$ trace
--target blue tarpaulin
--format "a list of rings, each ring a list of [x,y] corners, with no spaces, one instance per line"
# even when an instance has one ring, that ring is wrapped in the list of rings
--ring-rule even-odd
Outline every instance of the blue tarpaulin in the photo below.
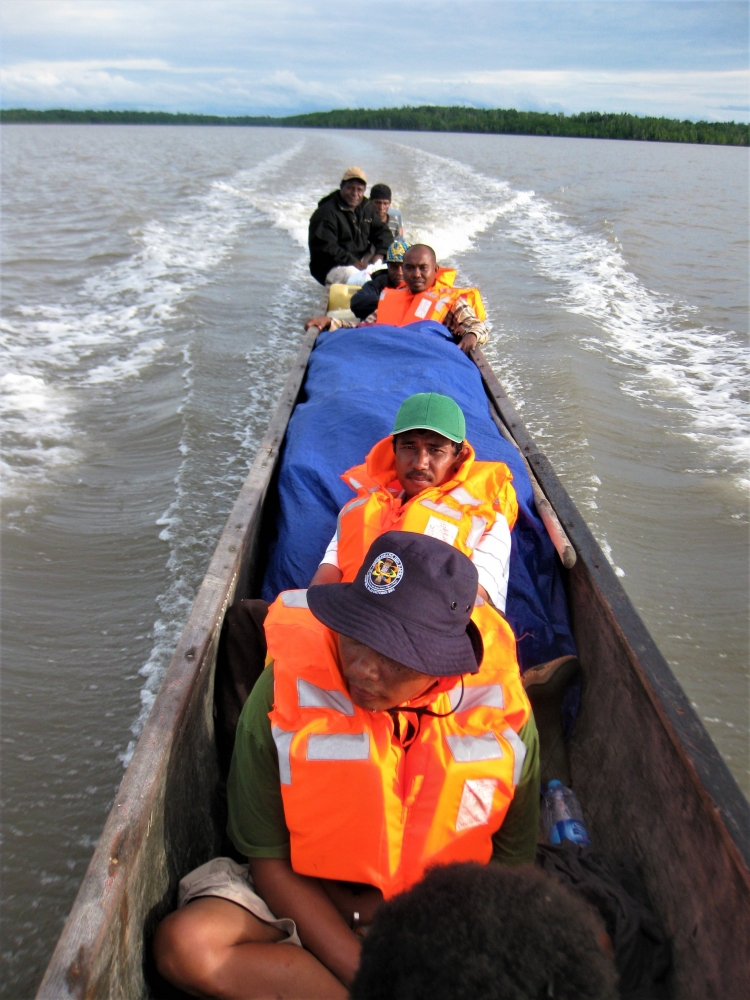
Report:
[[[307,587],[335,530],[338,511],[354,494],[339,477],[345,470],[362,462],[373,444],[390,433],[400,403],[412,393],[433,391],[454,397],[465,414],[468,438],[479,460],[505,462],[511,470],[519,504],[519,515],[513,533],[506,615],[516,636],[521,670],[576,651],[571,633],[564,590],[555,551],[535,508],[529,477],[519,452],[501,436],[493,421],[478,369],[456,346],[444,327],[429,320],[405,327],[375,326],[321,333],[311,355],[302,398],[290,418],[282,453],[278,483],[280,509],[261,596],[271,602],[281,590]]]

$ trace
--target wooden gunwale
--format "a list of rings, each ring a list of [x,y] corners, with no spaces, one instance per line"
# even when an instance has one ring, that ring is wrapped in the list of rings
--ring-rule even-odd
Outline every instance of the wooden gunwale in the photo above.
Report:
[[[476,359],[489,398],[514,436],[578,556],[567,575],[568,603],[582,670],[583,696],[574,731],[568,746],[572,781],[579,794],[594,843],[613,862],[638,865],[654,909],[671,938],[674,956],[669,995],[685,1000],[744,1000],[750,980],[750,806],[625,592],[591,532],[543,454],[539,452],[486,361],[478,353]]]
[[[312,327],[305,335],[265,435],[218,542],[158,694],[127,769],[72,908],[37,993],[38,1000],[60,1000],[64,998],[122,997],[131,1000],[144,995],[143,966],[143,924],[147,915],[169,890],[174,875],[157,841],[155,856],[146,858],[150,841],[164,840],[168,767],[186,717],[195,711],[195,696],[200,693],[210,710],[213,672],[220,629],[226,611],[252,560],[263,503],[277,463],[289,418],[297,401],[318,330]],[[157,869],[147,872],[146,885],[132,886],[140,865]],[[209,768],[208,780],[219,777]]]
[[[306,333],[268,430],[222,534],[177,647],[37,996],[42,999],[120,997],[130,1000],[146,996],[144,973],[144,937],[172,904],[179,876],[220,849],[220,833],[210,806],[218,777],[213,749],[213,677],[219,633],[225,610],[237,593],[245,594],[257,550],[262,511],[290,416],[299,397],[317,329]],[[580,595],[595,603],[592,607],[611,633],[607,641],[621,648],[618,670],[625,662],[675,753],[671,766],[687,774],[702,820],[707,816],[712,842],[727,855],[722,873],[732,870],[730,898],[747,903],[750,891],[750,807],[633,607],[596,542],[544,455],[540,453],[481,352],[474,354],[490,403],[528,462],[578,557],[569,574],[574,627],[588,613]],[[742,996],[741,992],[690,987],[691,968],[678,978],[679,997]],[[749,909],[734,922],[750,929]],[[573,768],[574,780],[588,781],[579,764]],[[192,826],[182,833],[187,814]]]
[[[638,671],[645,688],[671,739],[692,776],[696,790],[714,815],[730,850],[736,855],[742,874],[750,886],[750,806],[672,671],[647,629],[586,523],[557,476],[545,455],[539,451],[492,369],[480,351],[475,350],[475,360],[490,399],[529,463],[537,480],[589,574],[604,598],[612,627],[617,630],[628,650],[633,668]]]

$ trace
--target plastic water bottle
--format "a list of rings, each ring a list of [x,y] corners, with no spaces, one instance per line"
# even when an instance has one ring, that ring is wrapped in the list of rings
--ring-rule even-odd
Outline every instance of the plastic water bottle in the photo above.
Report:
[[[592,846],[586,829],[580,804],[573,790],[565,786],[557,779],[549,781],[543,801],[543,820],[549,843],[557,846],[565,839],[581,845]]]

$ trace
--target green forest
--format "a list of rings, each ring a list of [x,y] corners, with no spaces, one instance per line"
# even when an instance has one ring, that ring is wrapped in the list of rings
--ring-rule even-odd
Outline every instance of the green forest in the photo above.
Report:
[[[13,109],[0,111],[1,122],[258,126],[482,133],[553,136],[732,145],[750,145],[750,125],[732,122],[680,121],[672,119],[609,113],[588,112],[572,115],[517,111],[513,109],[479,109],[468,107],[421,106],[373,110],[345,109],[276,118],[244,116],[228,117],[160,112],[72,110],[59,109],[44,111]]]

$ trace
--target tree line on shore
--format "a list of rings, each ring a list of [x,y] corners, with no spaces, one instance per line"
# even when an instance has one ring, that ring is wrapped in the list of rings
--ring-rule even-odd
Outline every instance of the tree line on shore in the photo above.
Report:
[[[345,109],[275,118],[268,116],[221,116],[159,112],[74,110],[58,109],[43,111],[23,109],[0,110],[0,121],[4,122],[259,126],[453,132],[554,136],[732,145],[750,145],[750,125],[743,123],[680,120],[612,113],[586,112],[575,115],[518,111],[514,109],[480,109],[468,107],[409,106],[400,108],[371,110],[361,109]]]

